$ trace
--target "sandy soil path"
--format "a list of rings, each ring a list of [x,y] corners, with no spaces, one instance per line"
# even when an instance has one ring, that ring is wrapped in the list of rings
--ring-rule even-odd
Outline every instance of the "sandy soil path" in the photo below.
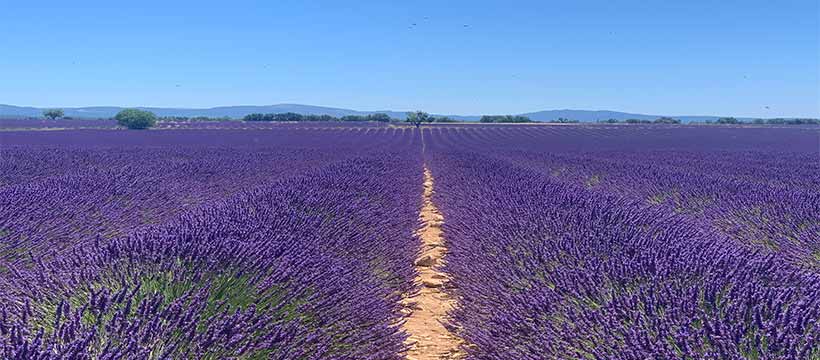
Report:
[[[419,236],[422,242],[422,251],[415,263],[418,275],[415,281],[421,285],[419,293],[403,299],[404,311],[408,314],[403,329],[410,335],[407,344],[411,347],[406,355],[409,360],[439,359],[462,359],[466,356],[458,347],[464,342],[442,325],[447,320],[447,312],[455,306],[456,301],[447,295],[444,289],[448,284],[448,276],[438,268],[443,264],[447,249],[443,238],[441,229],[444,219],[432,201],[432,195],[434,191],[434,180],[430,171],[425,166],[424,173],[424,199],[420,217],[425,225],[419,230]]]

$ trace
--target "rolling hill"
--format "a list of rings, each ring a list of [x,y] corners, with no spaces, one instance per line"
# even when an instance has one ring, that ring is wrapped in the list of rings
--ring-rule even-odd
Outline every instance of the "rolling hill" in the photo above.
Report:
[[[176,108],[140,107],[140,109],[151,111],[160,116],[180,116],[191,117],[196,116],[240,118],[250,113],[277,113],[292,112],[302,114],[332,115],[338,117],[349,115],[365,115],[375,113],[385,113],[395,118],[404,119],[407,112],[397,111],[363,111],[339,108],[297,104],[274,104],[276,105],[246,106],[227,106],[208,108]],[[565,110],[547,110],[520,114],[537,121],[548,121],[563,118],[587,122],[611,119],[623,120],[628,119],[654,120],[662,116],[668,116],[679,119],[684,122],[714,120],[721,116],[688,116],[653,115],[601,110]],[[91,107],[78,107],[62,108],[67,116],[74,118],[111,118],[124,107],[112,106],[95,106]],[[0,104],[0,117],[38,117],[42,115],[43,108],[8,105]],[[480,115],[446,115],[454,119],[465,121],[476,121],[480,119]]]

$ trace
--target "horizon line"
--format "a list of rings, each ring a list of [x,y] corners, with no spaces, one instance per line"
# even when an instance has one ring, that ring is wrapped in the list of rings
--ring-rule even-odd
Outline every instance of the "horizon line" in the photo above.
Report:
[[[289,102],[277,103],[258,105],[249,104],[237,105],[221,105],[204,107],[140,105],[133,106],[117,105],[94,105],[50,106],[24,105],[17,105],[5,103],[0,103],[0,106],[6,106],[22,108],[47,109],[72,109],[95,108],[146,108],[176,110],[210,110],[222,108],[241,107],[264,107],[288,105],[301,106],[306,106],[338,110],[375,113],[382,112],[406,113],[414,111],[424,111],[422,110],[394,110],[390,109],[368,110],[362,110],[350,108],[331,106]],[[820,118],[820,114],[807,116],[781,115],[771,117],[767,116],[731,115],[707,115],[699,114],[695,115],[685,114],[670,115],[668,114],[655,114],[639,112],[604,109],[582,109],[560,108],[552,108],[532,111],[513,113],[460,114],[456,113],[429,112],[435,115],[471,117],[479,117],[483,115],[523,115],[541,112],[556,111],[612,112],[642,116],[675,117],[724,117],[747,118],[761,118],[765,119],[774,118]]]

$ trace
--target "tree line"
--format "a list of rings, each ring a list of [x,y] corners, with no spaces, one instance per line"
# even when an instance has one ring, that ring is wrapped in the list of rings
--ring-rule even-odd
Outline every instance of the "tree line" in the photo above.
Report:
[[[273,113],[263,114],[259,113],[249,114],[243,117],[242,121],[250,121],[254,122],[258,121],[279,122],[337,121],[346,122],[401,122],[400,119],[393,118],[384,113],[376,113],[364,115],[347,115],[340,117],[336,117],[329,115],[318,115],[312,114],[306,115],[290,112],[285,113]],[[445,117],[436,117],[422,111],[417,111],[413,112],[408,112],[404,122],[411,123],[418,127],[423,123],[444,122],[454,122],[458,121]]]
[[[512,116],[514,115],[484,115],[480,118],[479,122],[484,123],[528,123],[533,122],[531,119],[525,116],[518,115]]]
[[[778,118],[764,119],[760,118],[751,120],[742,120],[732,117],[722,117],[715,120],[708,120],[700,122],[691,122],[691,124],[711,124],[764,125],[820,125],[820,119],[808,118]],[[681,120],[667,117],[662,117],[654,120],[636,119],[617,120],[619,119],[598,120],[599,123],[604,123],[615,124],[619,123],[632,124],[680,124]]]
[[[820,125],[820,119],[812,118],[777,118],[763,119],[759,118],[746,121],[737,119],[733,117],[725,117],[715,120],[717,121],[708,120],[702,123],[707,124],[743,124],[766,125]]]
[[[596,122],[600,123],[615,124],[621,123],[628,124],[681,124],[681,120],[669,117],[661,117],[654,120],[642,119],[628,119],[622,120],[614,119],[600,120]]]
[[[207,122],[208,121],[216,122],[221,121],[234,121],[235,119],[228,116],[218,117],[196,116],[192,117],[180,116],[162,116],[157,118],[158,121],[169,122],[197,121]]]
[[[302,122],[356,121],[367,122],[398,122],[402,121],[383,113],[376,113],[365,115],[348,115],[340,117],[311,114],[306,115],[290,112],[285,113],[249,114],[243,117],[243,121]],[[153,112],[136,109],[123,109],[114,118],[120,125],[133,129],[144,129],[154,126],[157,121],[230,121],[235,119],[228,117],[215,117],[199,116],[193,117],[173,116],[157,117]],[[820,125],[820,119],[812,118],[779,118],[743,120],[732,117],[723,117],[716,120],[707,120],[703,122],[693,122],[693,124],[742,124],[765,125]],[[458,121],[445,116],[434,116],[422,111],[408,112],[404,122],[413,124],[417,127],[424,123],[449,123]],[[616,119],[598,120],[597,123],[616,124],[681,124],[681,120],[669,117],[661,117],[654,120],[640,119],[628,119],[622,120]],[[478,122],[485,123],[528,123],[535,122],[528,117],[520,115],[483,115]],[[43,117],[50,119],[71,119],[66,117],[62,109],[48,109],[43,111]],[[545,121],[549,123],[580,123],[578,120],[563,118]]]
[[[377,113],[365,115],[348,115],[340,117],[337,117],[329,115],[322,115],[310,114],[306,115],[290,112],[284,113],[271,113],[265,114],[257,113],[249,114],[243,117],[242,121],[258,121],[281,122],[294,122],[315,121],[319,122],[328,121],[367,121],[384,122],[397,121],[388,115],[383,113]]]

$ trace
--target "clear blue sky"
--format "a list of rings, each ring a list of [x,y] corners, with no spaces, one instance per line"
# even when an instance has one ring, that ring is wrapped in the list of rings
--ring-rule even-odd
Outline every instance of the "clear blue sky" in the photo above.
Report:
[[[0,13],[0,103],[37,106],[75,106],[100,105],[199,107],[298,103],[370,110],[388,109],[399,110],[422,109],[439,114],[517,113],[556,108],[603,109],[669,115],[820,116],[820,1],[705,0],[423,1],[232,1],[227,2],[139,1],[108,1],[6,1]]]

